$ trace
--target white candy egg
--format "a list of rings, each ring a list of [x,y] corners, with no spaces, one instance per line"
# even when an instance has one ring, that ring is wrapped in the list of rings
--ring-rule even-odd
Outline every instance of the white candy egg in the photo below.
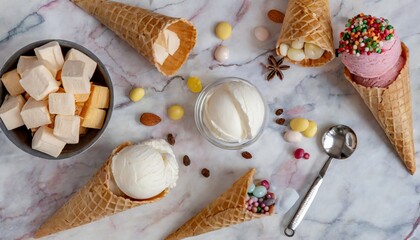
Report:
[[[303,50],[301,49],[289,48],[287,53],[287,57],[292,60],[295,61],[303,61],[301,60],[305,59],[305,54]]]
[[[284,43],[280,44],[279,51],[280,49],[280,55],[285,56],[283,57],[287,56],[288,48],[289,50],[289,45]]]
[[[302,139],[302,134],[299,132],[291,130],[289,130],[285,133],[284,138],[287,142],[293,143],[297,143],[301,141]]]
[[[254,34],[257,40],[262,41],[266,41],[269,37],[270,33],[268,29],[267,28],[263,26],[259,26],[254,29]]]
[[[324,50],[318,46],[314,44],[309,43],[305,43],[304,50],[306,57],[308,57],[310,59],[317,59],[321,58],[324,53]]]
[[[228,59],[229,57],[229,49],[225,46],[221,45],[217,47],[214,53],[214,57],[217,61],[222,63]]]
[[[292,47],[293,48],[298,49],[302,49],[304,46],[304,41],[297,39],[299,40],[294,40],[291,45]]]

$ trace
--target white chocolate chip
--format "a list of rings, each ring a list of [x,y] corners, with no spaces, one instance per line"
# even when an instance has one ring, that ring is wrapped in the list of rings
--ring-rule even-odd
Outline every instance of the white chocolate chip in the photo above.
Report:
[[[287,56],[288,48],[289,50],[289,45],[284,43],[280,44],[279,51],[280,49],[280,55],[285,56],[283,57]]]
[[[294,40],[291,45],[292,47],[293,48],[298,49],[302,49],[304,46],[304,41],[303,41],[299,39],[298,40]]]
[[[314,44],[309,43],[305,43],[304,50],[306,57],[310,59],[317,59],[321,58],[324,53],[324,50],[318,46]]]
[[[305,54],[303,50],[301,49],[299,49],[289,48],[287,53],[287,57],[290,59],[294,61],[303,61],[301,60],[305,59]]]

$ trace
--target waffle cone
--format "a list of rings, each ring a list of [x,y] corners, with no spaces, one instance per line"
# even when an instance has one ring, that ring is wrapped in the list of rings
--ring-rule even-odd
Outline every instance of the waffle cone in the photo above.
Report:
[[[109,183],[111,176],[110,164],[113,156],[124,148],[124,147],[132,145],[130,142],[126,142],[117,147],[101,168],[89,182],[76,193],[53,215],[39,228],[35,234],[35,237],[38,238],[89,223],[107,216],[115,214],[141,205],[151,203],[159,200],[165,196],[168,192],[168,190],[163,191],[162,193],[150,199],[144,200],[137,200],[124,196],[118,196],[111,192],[109,187]]]
[[[229,189],[220,196],[209,205],[174,232],[167,237],[166,240],[172,240],[185,238],[195,236],[243,222],[267,216],[263,214],[256,214],[246,210],[245,205],[246,201],[245,198],[247,194],[248,187],[252,182],[255,169],[251,169],[233,184],[230,189]],[[270,215],[275,211],[273,206],[270,211]]]
[[[70,0],[75,4],[98,19],[102,23],[109,28],[146,58],[151,63],[165,76],[170,76],[176,73],[186,60],[196,41],[196,29],[191,23],[183,19],[170,17],[156,13],[137,7],[106,0]],[[176,33],[180,40],[180,46],[174,55],[169,55],[162,65],[155,61],[153,49],[153,44],[158,37],[159,33],[165,29],[167,29]]]
[[[365,87],[353,81],[354,75],[346,68],[344,68],[344,74],[346,78],[355,88],[363,99],[365,103],[369,108],[384,131],[408,170],[413,175],[416,169],[413,132],[412,113],[409,72],[409,52],[407,47],[402,42],[402,55],[406,60],[405,64],[397,77],[392,84],[385,88],[371,87]]]
[[[314,44],[326,50],[321,58],[314,60],[307,58],[299,62],[294,61],[286,57],[288,61],[306,67],[322,66],[332,60],[335,56],[335,52],[334,48],[330,14],[329,0],[289,0],[285,16],[279,37],[276,46],[276,51],[279,56],[281,51],[279,50],[280,44],[285,43],[289,44],[294,40],[301,39],[305,42]]]

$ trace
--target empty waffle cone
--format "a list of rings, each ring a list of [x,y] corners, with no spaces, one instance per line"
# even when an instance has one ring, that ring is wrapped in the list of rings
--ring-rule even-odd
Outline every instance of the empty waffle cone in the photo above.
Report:
[[[245,208],[247,191],[249,186],[252,182],[255,169],[251,169],[233,184],[230,189],[229,189],[209,205],[174,232],[167,237],[166,240],[175,240],[195,236],[247,221],[263,217],[268,215],[252,213]],[[274,211],[274,206],[270,210],[270,216]]]
[[[125,147],[132,145],[130,142],[126,142],[117,147],[101,168],[89,182],[76,193],[36,231],[35,236],[37,238],[49,235],[58,232],[73,228],[81,225],[89,223],[107,216],[115,214],[144,204],[152,203],[161,199],[168,193],[167,189],[158,195],[152,198],[144,200],[136,200],[123,195],[115,195],[110,189],[111,170],[110,168],[112,157]]]
[[[335,56],[335,52],[333,42],[333,38],[330,15],[329,0],[289,0],[285,16],[279,37],[276,46],[276,51],[279,56],[280,54],[280,44],[285,43],[290,45],[292,41],[300,39],[307,43],[311,43],[316,45],[325,50],[324,55],[320,58],[315,60],[306,58],[299,62],[294,61],[286,57],[288,61],[306,67],[322,66],[332,60]]]
[[[405,63],[398,76],[390,86],[384,88],[366,87],[358,84],[353,81],[354,74],[353,76],[346,67],[344,70],[344,74],[347,80],[354,86],[369,108],[384,131],[411,175],[415,173],[416,167],[413,132],[412,113],[409,72],[409,52],[407,47],[402,42],[402,56],[406,59]]]
[[[170,17],[156,13],[137,7],[106,0],[70,0],[75,4],[93,16],[123,39],[141,54],[161,72],[164,76],[170,76],[176,73],[186,60],[196,41],[196,30],[192,24],[184,19]],[[169,55],[162,65],[157,62],[153,50],[153,45],[159,35],[165,28],[176,33],[180,40],[180,45],[178,49],[173,55]]]

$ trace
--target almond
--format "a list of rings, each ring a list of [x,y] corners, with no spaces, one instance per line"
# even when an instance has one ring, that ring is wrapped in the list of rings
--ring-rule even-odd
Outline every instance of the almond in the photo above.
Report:
[[[283,23],[284,18],[284,14],[281,12],[277,10],[274,9],[270,10],[267,14],[268,18],[272,21],[276,23]]]
[[[140,118],[140,122],[144,125],[147,126],[154,126],[161,122],[161,118],[155,114],[151,113],[143,113]]]

